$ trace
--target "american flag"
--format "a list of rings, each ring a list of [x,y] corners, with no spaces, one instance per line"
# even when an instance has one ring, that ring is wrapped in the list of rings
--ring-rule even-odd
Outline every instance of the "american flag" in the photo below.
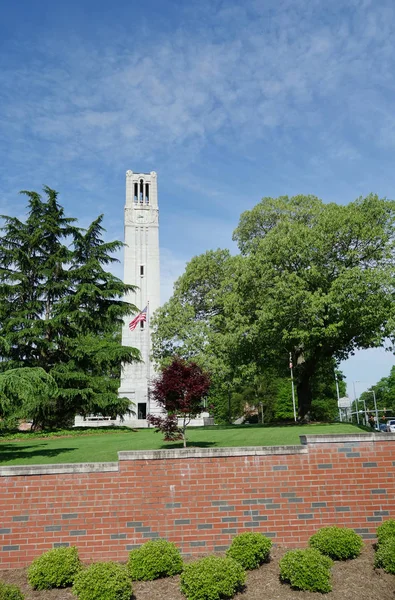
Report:
[[[148,309],[147,305],[129,324],[129,328],[132,332],[136,327],[139,322],[145,322],[147,319],[147,307]]]

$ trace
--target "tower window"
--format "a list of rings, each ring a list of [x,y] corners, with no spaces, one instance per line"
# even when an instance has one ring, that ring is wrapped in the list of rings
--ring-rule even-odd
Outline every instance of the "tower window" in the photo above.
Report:
[[[138,201],[138,184],[136,183],[134,183],[134,203],[137,203]]]
[[[145,325],[144,321],[140,321],[140,329],[142,330],[144,329],[144,325]]]
[[[148,206],[149,202],[149,185],[147,182],[145,185],[145,202]]]
[[[142,179],[140,180],[139,191],[139,199],[141,205],[143,203],[144,191],[144,183]]]
[[[140,276],[144,276],[144,265],[140,265]]]

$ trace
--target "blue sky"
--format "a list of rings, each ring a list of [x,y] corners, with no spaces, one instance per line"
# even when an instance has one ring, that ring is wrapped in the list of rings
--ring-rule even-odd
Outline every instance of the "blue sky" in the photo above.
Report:
[[[109,237],[122,239],[125,171],[158,171],[163,299],[169,297],[173,280],[182,272],[186,261],[210,248],[232,247],[231,236],[241,212],[254,206],[262,196],[308,193],[343,204],[372,191],[382,196],[394,197],[395,175],[395,78],[395,3],[391,0],[248,0],[239,1],[201,0],[147,0],[143,3],[132,0],[70,0],[66,2],[19,0],[3,3],[0,24],[0,206],[2,214],[23,214],[25,200],[17,194],[20,189],[40,189],[44,183],[58,190],[66,210],[84,225],[103,212]],[[357,394],[387,374],[395,361],[391,354],[378,350],[358,353],[343,365],[352,396],[352,382],[357,380]]]

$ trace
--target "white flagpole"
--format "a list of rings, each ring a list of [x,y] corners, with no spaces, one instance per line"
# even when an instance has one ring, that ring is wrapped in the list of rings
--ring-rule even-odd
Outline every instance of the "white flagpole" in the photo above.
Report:
[[[339,414],[339,419],[341,423],[342,421],[342,410],[339,405],[340,403],[340,395],[339,388],[338,377],[336,372],[335,370],[335,375],[336,389],[338,406]]]
[[[290,351],[289,356],[289,364],[291,375],[292,395],[293,407],[294,419],[295,423],[297,420],[296,411],[295,394],[294,387],[293,370],[292,355]]]

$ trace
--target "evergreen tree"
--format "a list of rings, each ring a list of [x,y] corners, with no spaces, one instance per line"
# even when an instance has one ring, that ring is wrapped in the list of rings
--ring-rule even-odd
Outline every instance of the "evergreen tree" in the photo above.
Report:
[[[31,366],[46,366],[58,360],[58,351],[54,333],[58,325],[55,321],[52,313],[54,304],[70,290],[70,283],[67,269],[72,253],[63,241],[75,232],[74,219],[65,218],[63,208],[57,203],[57,193],[49,188],[44,188],[48,198],[44,202],[36,192],[24,192],[29,198],[29,211],[25,222],[15,217],[2,216],[5,222],[0,243],[0,262],[2,266],[0,276],[1,317],[3,369]]]
[[[123,317],[137,309],[121,299],[133,288],[104,269],[117,260],[110,255],[122,246],[120,241],[103,242],[102,215],[84,231],[76,226],[76,219],[66,217],[54,190],[44,187],[45,201],[35,192],[24,192],[29,198],[27,219],[23,221],[14,217],[5,216],[0,243],[0,255],[2,267],[0,271],[0,370],[5,371],[22,367],[40,367],[53,378],[57,385],[55,406],[48,415],[43,411],[41,426],[57,426],[70,423],[76,414],[100,413],[112,417],[125,414],[129,406],[129,400],[117,397],[121,364],[139,360],[138,350],[120,344],[120,330]]]
[[[10,369],[0,373],[0,428],[11,429],[16,427],[21,419],[26,419],[32,421],[32,430],[41,423],[46,421],[56,407],[56,403],[57,385],[53,378],[40,367],[26,367],[24,368]]]

